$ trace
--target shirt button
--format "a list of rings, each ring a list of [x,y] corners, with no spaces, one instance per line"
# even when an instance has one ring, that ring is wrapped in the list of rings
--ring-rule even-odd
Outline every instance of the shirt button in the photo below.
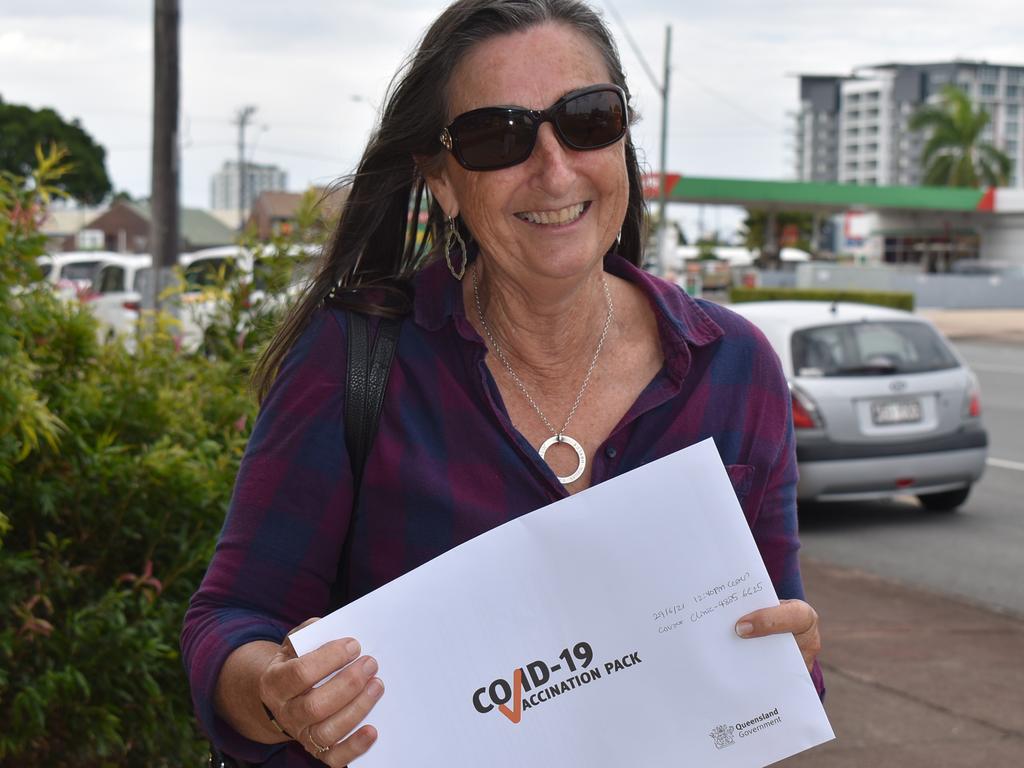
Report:
[[[616,458],[617,453],[617,449],[610,445],[606,447],[605,452],[607,458],[612,459]]]

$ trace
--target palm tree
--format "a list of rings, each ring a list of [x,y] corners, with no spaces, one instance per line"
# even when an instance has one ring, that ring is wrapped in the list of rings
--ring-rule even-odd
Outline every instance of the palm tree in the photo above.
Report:
[[[946,85],[941,92],[940,102],[936,105],[924,105],[911,118],[909,125],[911,130],[930,130],[930,135],[923,151],[921,161],[925,170],[924,185],[963,187],[998,186],[1007,184],[1012,164],[1011,158],[990,143],[980,140],[981,133],[990,120],[990,115],[983,109],[975,111],[967,95],[955,85]]]

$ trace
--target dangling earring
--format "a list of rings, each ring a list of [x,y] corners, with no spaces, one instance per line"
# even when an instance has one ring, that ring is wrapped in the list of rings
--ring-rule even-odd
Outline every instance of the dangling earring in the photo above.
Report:
[[[448,268],[451,273],[456,280],[461,281],[464,276],[468,260],[468,255],[466,245],[458,230],[454,217],[447,217],[445,231],[444,253]],[[458,270],[454,267],[451,252],[456,240],[458,242],[458,246],[461,251],[461,265]]]

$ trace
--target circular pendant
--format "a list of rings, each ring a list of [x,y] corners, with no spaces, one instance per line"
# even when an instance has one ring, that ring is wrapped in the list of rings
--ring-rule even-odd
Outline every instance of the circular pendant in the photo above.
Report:
[[[563,485],[567,485],[579,479],[583,474],[586,467],[586,455],[580,443],[568,435],[560,434],[551,437],[542,444],[539,449],[539,455],[543,460],[548,449],[553,445],[557,443],[565,443],[571,447],[576,451],[579,463],[575,471],[571,475],[556,477]]]

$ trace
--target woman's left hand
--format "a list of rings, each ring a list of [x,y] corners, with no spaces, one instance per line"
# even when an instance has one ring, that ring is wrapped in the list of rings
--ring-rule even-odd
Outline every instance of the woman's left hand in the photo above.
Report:
[[[816,658],[821,649],[821,641],[818,624],[818,614],[809,604],[802,600],[780,600],[780,605],[755,611],[739,619],[735,627],[736,634],[743,638],[761,637],[774,634],[793,633],[809,673],[812,669]]]

